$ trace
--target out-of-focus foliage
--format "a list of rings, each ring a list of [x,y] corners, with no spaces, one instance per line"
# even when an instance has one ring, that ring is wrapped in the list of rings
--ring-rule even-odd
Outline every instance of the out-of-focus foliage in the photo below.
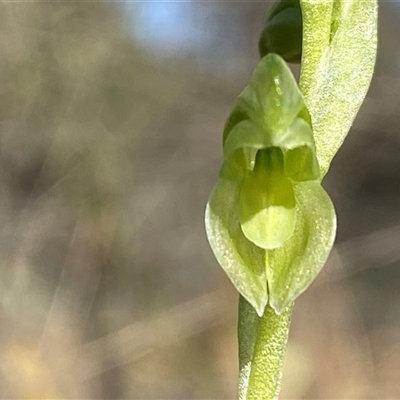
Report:
[[[118,398],[151,399],[232,398],[236,397],[237,361],[235,293],[213,259],[203,231],[204,204],[213,185],[220,160],[220,138],[224,122],[238,91],[244,86],[258,58],[257,45],[266,5],[258,2],[193,2],[192,23],[200,30],[216,29],[215,42],[207,47],[161,59],[138,43],[126,28],[129,14],[113,2],[0,3],[0,327],[0,398]],[[283,398],[400,398],[398,375],[400,354],[398,316],[400,305],[398,286],[400,256],[398,251],[400,214],[398,203],[399,193],[398,74],[396,64],[398,25],[393,3],[382,3],[381,53],[375,82],[353,131],[331,169],[328,184],[341,221],[338,244],[327,267],[312,289],[297,302],[283,382]],[[239,32],[234,41],[228,34]]]

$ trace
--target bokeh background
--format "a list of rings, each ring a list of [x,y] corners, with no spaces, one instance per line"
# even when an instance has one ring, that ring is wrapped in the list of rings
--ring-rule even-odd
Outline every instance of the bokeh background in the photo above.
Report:
[[[5,2],[0,3],[0,393],[2,399],[235,399],[237,378],[237,295],[210,251],[202,224],[205,205],[221,164],[221,131],[234,100],[248,80],[258,59],[257,41],[265,11],[272,2],[233,1],[139,2]],[[282,399],[400,399],[400,51],[400,3],[381,1],[379,60],[370,92],[349,135],[324,182],[336,206],[339,220],[337,241],[327,265],[310,289],[296,303],[285,365]]]

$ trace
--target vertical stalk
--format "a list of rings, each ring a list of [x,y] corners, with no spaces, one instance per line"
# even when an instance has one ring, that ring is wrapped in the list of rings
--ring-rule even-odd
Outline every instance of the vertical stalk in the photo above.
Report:
[[[286,346],[288,338],[290,322],[293,306],[289,306],[283,313],[279,315],[268,305],[262,317],[258,317],[253,307],[240,295],[239,304],[239,318],[238,327],[239,349],[239,365],[240,369],[239,384],[239,400],[266,400],[278,398],[280,389],[284,356]]]

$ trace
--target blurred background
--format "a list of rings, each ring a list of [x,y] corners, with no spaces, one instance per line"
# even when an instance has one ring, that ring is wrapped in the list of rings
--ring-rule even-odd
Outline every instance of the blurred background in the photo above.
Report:
[[[77,2],[0,2],[0,397],[10,399],[235,399],[238,367],[236,334],[237,294],[217,264],[206,241],[203,218],[205,204],[216,179],[221,160],[221,133],[232,103],[247,82],[258,59],[257,42],[264,14],[272,2]],[[310,289],[297,300],[285,365],[282,399],[400,399],[400,51],[400,3],[381,1],[379,60],[370,92],[347,139],[324,182],[336,206],[339,220],[337,241],[327,265]]]

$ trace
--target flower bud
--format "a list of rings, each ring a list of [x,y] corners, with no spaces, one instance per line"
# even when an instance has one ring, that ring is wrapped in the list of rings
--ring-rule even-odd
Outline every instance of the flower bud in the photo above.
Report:
[[[259,51],[261,58],[270,53],[278,53],[285,61],[293,63],[300,63],[302,51],[302,15],[299,0],[282,0],[269,11],[259,41]]]

